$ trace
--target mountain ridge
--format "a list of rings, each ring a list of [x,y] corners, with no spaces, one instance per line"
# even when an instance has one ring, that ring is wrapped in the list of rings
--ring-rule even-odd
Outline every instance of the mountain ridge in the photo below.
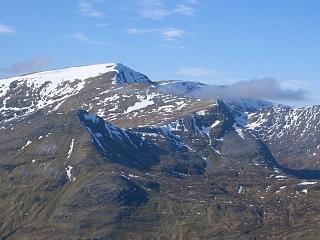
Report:
[[[117,84],[113,84],[115,70],[75,82],[76,89],[79,84],[82,88],[68,95],[61,91],[56,92],[58,101],[51,104],[37,107],[30,112],[24,110],[36,104],[41,95],[32,86],[13,84],[0,100],[5,101],[0,109],[0,239],[133,239],[248,239],[317,239],[318,235],[320,185],[317,155],[306,158],[306,150],[317,148],[318,144],[318,108],[300,110],[299,124],[284,128],[291,118],[289,113],[296,110],[288,109],[263,100],[204,98],[192,96],[192,92],[206,85],[197,83],[178,83],[181,93],[160,87],[166,86],[143,77],[141,83],[129,74],[122,76]],[[298,158],[283,158],[291,141],[299,143],[295,147]],[[271,130],[279,133],[285,129],[289,132],[278,138],[270,138]],[[72,86],[67,79],[62,80],[69,90]],[[53,96],[42,100],[56,101]],[[299,135],[306,129],[305,135]],[[126,82],[130,76],[132,81]]]

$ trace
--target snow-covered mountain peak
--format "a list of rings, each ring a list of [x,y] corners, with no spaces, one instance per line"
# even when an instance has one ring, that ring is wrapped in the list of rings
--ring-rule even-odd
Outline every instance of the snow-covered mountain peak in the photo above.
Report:
[[[101,64],[67,68],[47,71],[9,78],[0,80],[0,120],[3,116],[7,121],[16,118],[16,115],[26,115],[48,106],[52,106],[52,111],[55,111],[67,99],[81,92],[95,87],[101,90],[101,92],[108,91],[117,87],[116,85],[140,83],[154,84],[146,76],[131,69],[119,63],[109,63],[107,64]]]
[[[110,72],[115,72],[116,74],[113,80],[113,84],[132,83],[146,83],[144,82],[152,83],[146,76],[131,69],[127,67],[120,63],[108,63],[106,64],[100,64],[83,66],[73,67],[66,68],[35,73],[4,79],[0,80],[0,96],[3,96],[10,84],[16,81],[21,82],[27,81],[33,83],[37,86],[45,83],[50,82],[52,86],[56,86],[60,84],[65,81],[85,80],[92,77],[96,77],[102,74]]]
[[[9,90],[11,86],[19,86],[24,84],[24,83],[31,87],[35,88],[39,88],[45,85],[47,90],[51,91],[55,89],[64,82],[73,82],[77,80],[83,80],[92,77],[100,75],[109,71],[113,71],[115,70],[108,69],[106,64],[100,64],[98,65],[94,65],[77,67],[73,67],[55,70],[41,72],[20,76],[0,80],[0,97],[5,96]]]

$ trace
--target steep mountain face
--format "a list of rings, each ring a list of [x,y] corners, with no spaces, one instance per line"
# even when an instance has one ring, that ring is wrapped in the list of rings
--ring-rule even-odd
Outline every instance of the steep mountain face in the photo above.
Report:
[[[318,107],[295,109],[276,105],[262,100],[206,98],[194,96],[193,92],[206,87],[206,84],[172,81],[152,82],[146,76],[120,64],[103,64],[37,73],[0,81],[0,214],[0,239],[215,239],[318,239],[320,183],[315,179],[306,181],[300,178],[320,178],[318,161]]]
[[[296,169],[313,169],[320,170],[320,120],[320,106],[314,106],[310,107],[294,109],[286,107],[279,107],[267,109],[249,115],[247,128],[266,143],[279,163],[286,167]]]

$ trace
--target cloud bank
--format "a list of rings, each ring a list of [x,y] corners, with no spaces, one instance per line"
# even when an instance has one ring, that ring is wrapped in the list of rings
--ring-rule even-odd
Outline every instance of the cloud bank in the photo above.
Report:
[[[295,90],[282,88],[280,83],[278,80],[271,78],[265,78],[261,79],[257,79],[248,81],[240,81],[235,83],[228,86],[215,86],[207,85],[200,89],[194,91],[192,94],[195,97],[214,98],[218,97],[223,98],[232,98],[255,99],[278,100],[306,100],[306,92],[302,89]]]

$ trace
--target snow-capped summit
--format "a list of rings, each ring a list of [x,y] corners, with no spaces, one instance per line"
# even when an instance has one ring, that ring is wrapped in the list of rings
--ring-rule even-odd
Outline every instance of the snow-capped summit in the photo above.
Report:
[[[35,73],[4,79],[0,80],[0,96],[4,96],[9,87],[11,83],[16,82],[18,83],[28,81],[29,85],[33,84],[36,86],[41,86],[46,83],[49,83],[50,88],[54,88],[58,85],[65,81],[72,82],[78,80],[84,80],[92,77],[96,77],[103,74],[110,72],[116,73],[113,79],[113,84],[132,83],[151,83],[148,77],[129,68],[120,63],[109,63],[105,64],[100,64],[83,66],[73,67],[66,68]]]
[[[60,69],[41,72],[14,77],[0,80],[0,116],[7,116],[6,119],[10,116],[14,118],[18,115],[26,115],[51,105],[54,110],[58,108],[60,103],[82,91],[86,91],[93,86],[99,88],[103,91],[109,90],[120,84],[124,84],[145,83],[152,84],[148,77],[129,68],[119,63],[111,63],[107,64],[101,64]]]

